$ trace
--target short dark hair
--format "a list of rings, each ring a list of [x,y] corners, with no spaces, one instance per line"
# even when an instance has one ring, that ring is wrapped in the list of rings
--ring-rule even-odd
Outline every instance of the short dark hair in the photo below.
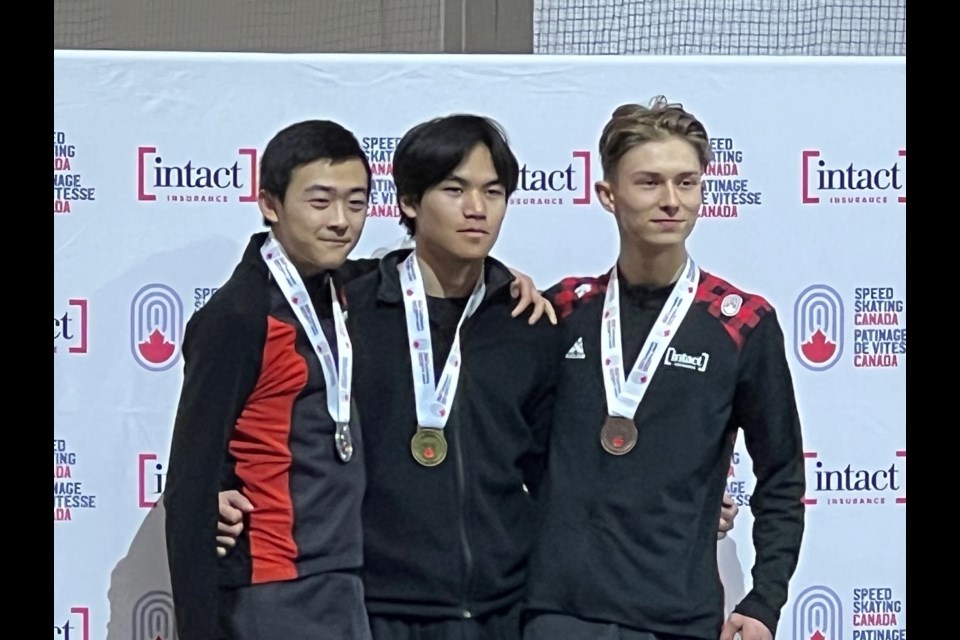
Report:
[[[334,164],[354,159],[361,159],[367,174],[367,190],[369,195],[372,184],[372,176],[369,162],[354,134],[339,124],[328,120],[309,120],[293,124],[278,132],[268,143],[260,159],[260,188],[283,202],[294,170],[301,166],[322,159],[328,159]],[[264,224],[270,227],[270,222],[265,219]]]
[[[519,164],[509,145],[502,127],[493,119],[475,115],[458,114],[438,118],[419,124],[408,131],[399,142],[393,157],[393,176],[396,187],[398,205],[405,199],[418,205],[427,190],[445,180],[478,144],[483,144],[489,149],[500,184],[505,190],[507,199],[517,188],[519,177]],[[405,226],[411,236],[415,235],[416,220],[405,215],[400,209],[400,223]]]

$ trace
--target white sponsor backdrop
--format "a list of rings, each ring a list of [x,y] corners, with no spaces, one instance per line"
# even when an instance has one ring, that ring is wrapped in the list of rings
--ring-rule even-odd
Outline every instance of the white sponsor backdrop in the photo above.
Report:
[[[905,59],[678,57],[359,56],[55,52],[54,145],[54,637],[173,639],[160,510],[151,508],[161,491],[181,377],[180,342],[185,321],[229,275],[260,219],[254,202],[256,157],[276,130],[301,119],[330,118],[353,130],[372,157],[377,191],[357,257],[402,242],[389,175],[393,147],[405,129],[430,117],[458,112],[486,113],[502,123],[524,168],[523,184],[509,210],[495,255],[547,286],[563,276],[600,274],[612,265],[618,247],[614,221],[597,204],[590,185],[600,172],[596,141],[613,107],[663,93],[702,117],[714,141],[717,160],[708,181],[704,212],[690,243],[702,267],[768,298],[780,314],[804,424],[809,508],[803,551],[777,637],[797,640],[897,638],[905,627],[905,215]],[[744,505],[734,533],[719,546],[726,580],[734,594],[750,586],[752,473],[742,443],[738,443],[728,489]]]

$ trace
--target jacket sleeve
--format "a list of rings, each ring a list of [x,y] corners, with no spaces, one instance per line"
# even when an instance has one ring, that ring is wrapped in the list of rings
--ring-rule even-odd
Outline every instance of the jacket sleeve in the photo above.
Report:
[[[219,585],[216,545],[219,485],[229,437],[248,397],[255,387],[261,366],[265,329],[246,315],[219,313],[208,306],[193,316],[188,324],[184,340],[184,378],[173,431],[164,496],[166,542],[178,633],[181,640],[206,640],[216,637]]]
[[[542,319],[537,322],[546,326],[534,328],[539,329],[540,351],[538,378],[538,384],[534,392],[524,405],[523,411],[532,430],[533,444],[531,452],[524,457],[523,465],[524,483],[533,498],[538,498],[539,490],[546,471],[550,430],[552,425],[557,394],[559,366],[558,358],[561,351],[561,329],[545,323],[549,320]],[[525,314],[516,320],[526,322],[526,318],[529,314]]]
[[[781,611],[787,600],[788,586],[797,565],[804,529],[804,508],[805,474],[801,428],[793,385],[784,347],[784,337],[775,312],[763,318],[747,337],[744,345],[734,407],[735,415],[744,432],[744,441],[753,463],[753,470],[757,481],[750,505],[754,517],[753,538],[756,555],[752,570],[753,588],[735,608],[735,612],[762,621],[775,637]]]

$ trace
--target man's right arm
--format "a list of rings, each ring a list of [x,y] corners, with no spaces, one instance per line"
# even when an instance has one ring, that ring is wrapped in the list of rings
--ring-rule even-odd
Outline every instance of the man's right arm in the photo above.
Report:
[[[216,542],[218,511],[217,495],[229,436],[259,376],[264,335],[249,318],[236,314],[218,314],[206,307],[191,319],[184,340],[184,379],[173,432],[164,498],[166,542],[179,637],[183,640],[200,640],[215,637],[219,588]]]

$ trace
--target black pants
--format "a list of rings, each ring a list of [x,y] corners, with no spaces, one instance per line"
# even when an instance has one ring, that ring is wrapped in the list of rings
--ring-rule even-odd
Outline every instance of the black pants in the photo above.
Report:
[[[358,575],[347,573],[323,573],[294,580],[275,582],[221,590],[220,623],[219,640],[371,640],[364,604],[364,593],[361,580]]]
[[[370,615],[370,622],[373,640],[521,640],[521,617],[522,607],[519,603],[509,609],[493,613],[480,618],[470,618],[437,620],[405,617]]]
[[[585,621],[575,617],[559,614],[544,613],[533,615],[529,620],[524,629],[523,640],[700,640],[694,638],[665,634],[639,631],[608,623],[601,623]]]

